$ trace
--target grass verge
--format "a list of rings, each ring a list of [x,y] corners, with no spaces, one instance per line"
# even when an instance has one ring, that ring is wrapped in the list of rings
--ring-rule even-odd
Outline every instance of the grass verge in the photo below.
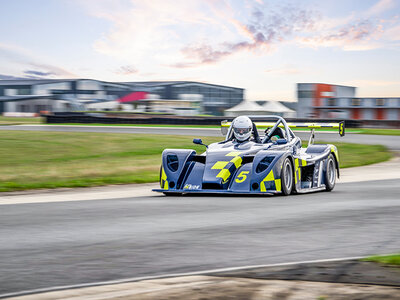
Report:
[[[362,134],[379,135],[385,135],[400,136],[400,129],[382,129],[364,128],[359,128],[361,129],[357,129],[358,133]]]
[[[39,124],[44,122],[42,117],[10,117],[0,116],[0,125],[12,125],[31,124]]]
[[[215,125],[185,125],[163,124],[115,124],[93,123],[55,123],[50,125],[56,125],[93,126],[101,126],[134,127],[162,127],[185,128],[213,128],[218,129],[222,127]],[[362,128],[346,128],[346,133],[352,133],[374,135],[387,135],[400,136],[400,129],[384,129]],[[322,128],[316,128],[315,131],[320,132],[338,132],[338,129]],[[310,131],[306,128],[292,128],[293,131]]]
[[[187,136],[150,135],[142,134],[87,133],[79,132],[39,132],[17,131],[0,131],[0,169],[0,192],[8,191],[43,188],[74,187],[83,187],[114,184],[154,182],[158,181],[161,153],[166,148],[182,148],[193,149],[200,153],[204,151],[205,147],[192,144],[192,138]],[[340,157],[341,167],[350,167],[379,162],[389,159],[392,155],[382,146],[368,146],[353,144],[337,143]],[[221,137],[201,137],[206,144],[222,140]]]
[[[371,256],[360,260],[365,261],[377,262],[379,263],[391,265],[395,265],[400,266],[400,253],[398,254],[387,255]]]

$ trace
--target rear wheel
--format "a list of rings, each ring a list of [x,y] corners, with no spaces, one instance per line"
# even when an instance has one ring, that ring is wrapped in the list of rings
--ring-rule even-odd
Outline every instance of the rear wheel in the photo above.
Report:
[[[334,187],[336,182],[336,175],[335,160],[332,154],[330,154],[327,161],[325,176],[325,182],[326,190],[329,191],[333,190]]]
[[[293,168],[291,162],[289,158],[286,158],[284,161],[282,168],[281,178],[282,184],[282,192],[285,196],[291,194],[293,189]]]

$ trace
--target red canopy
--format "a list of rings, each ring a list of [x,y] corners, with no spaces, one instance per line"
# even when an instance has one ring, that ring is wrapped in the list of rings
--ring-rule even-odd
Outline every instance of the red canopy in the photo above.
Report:
[[[140,100],[148,98],[147,97],[148,92],[133,92],[124,96],[117,100],[121,103],[131,102]]]

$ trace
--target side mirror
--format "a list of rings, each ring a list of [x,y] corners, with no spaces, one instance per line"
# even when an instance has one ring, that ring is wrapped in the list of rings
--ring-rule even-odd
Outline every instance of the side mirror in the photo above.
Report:
[[[283,138],[278,139],[276,140],[276,144],[280,145],[288,143],[287,142],[287,140]]]
[[[194,144],[203,145],[207,148],[208,148],[208,145],[203,144],[202,140],[200,139],[195,138],[194,140],[193,138],[193,142]]]

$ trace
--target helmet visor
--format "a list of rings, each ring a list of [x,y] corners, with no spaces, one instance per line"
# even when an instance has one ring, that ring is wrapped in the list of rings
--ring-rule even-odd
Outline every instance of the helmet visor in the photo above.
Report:
[[[234,132],[239,135],[242,136],[248,134],[251,130],[251,128],[234,128]]]

